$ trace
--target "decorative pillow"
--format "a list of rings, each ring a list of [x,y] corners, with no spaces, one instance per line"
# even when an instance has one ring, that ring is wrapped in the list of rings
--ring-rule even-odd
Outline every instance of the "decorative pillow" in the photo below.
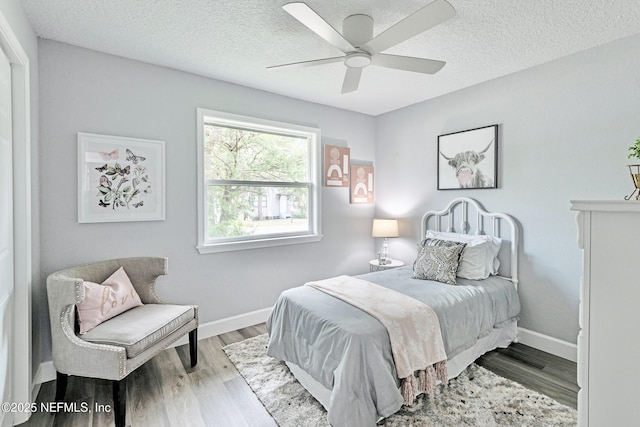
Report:
[[[485,261],[488,243],[476,239],[467,242],[465,248],[462,253],[457,273],[458,277],[474,280],[487,278],[489,274],[486,270]],[[453,240],[446,240],[435,238],[428,238],[420,244],[424,245],[426,241],[431,241],[430,245],[440,246],[460,243]]]
[[[456,285],[456,275],[458,268],[461,255],[466,245],[464,243],[444,242],[444,241],[434,242],[430,239],[427,239],[419,245],[419,254],[413,265],[413,278],[425,280],[432,280],[449,284]]]
[[[126,311],[132,308],[143,305],[139,296],[133,286],[123,267],[121,267],[101,284],[84,281],[85,298],[81,303],[77,304],[77,308],[80,330],[80,334],[84,334],[101,323]]]
[[[493,274],[497,274],[500,263],[497,257],[502,241],[500,238],[494,236],[478,235],[471,235],[456,233],[440,232],[429,230],[426,234],[426,238],[433,238],[456,242],[467,243],[463,253],[458,272],[458,277],[475,280],[484,279]]]

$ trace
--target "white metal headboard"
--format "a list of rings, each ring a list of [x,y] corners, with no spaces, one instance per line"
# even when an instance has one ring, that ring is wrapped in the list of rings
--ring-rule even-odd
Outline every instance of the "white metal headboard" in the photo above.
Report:
[[[474,235],[485,235],[485,219],[490,220],[491,224],[491,231],[490,235],[503,238],[503,246],[508,240],[501,232],[501,221],[508,225],[510,233],[510,277],[505,276],[501,276],[513,282],[516,287],[518,283],[518,249],[519,241],[518,228],[515,221],[510,215],[503,213],[491,213],[486,211],[476,200],[464,197],[453,199],[443,211],[428,211],[423,215],[422,222],[421,237],[425,237],[427,230],[443,231],[470,234],[469,210],[469,206],[475,209],[476,217],[475,230]],[[461,204],[461,219],[459,223],[459,230],[455,226],[455,219],[456,207]],[[443,217],[447,217],[447,226],[446,230],[442,230],[442,221]],[[434,227],[429,228],[429,220],[434,218]]]

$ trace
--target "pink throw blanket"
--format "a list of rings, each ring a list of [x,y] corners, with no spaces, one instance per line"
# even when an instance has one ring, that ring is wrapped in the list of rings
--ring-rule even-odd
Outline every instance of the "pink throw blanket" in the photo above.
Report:
[[[401,391],[405,405],[411,404],[418,392],[433,393],[438,379],[443,383],[447,382],[446,357],[437,315],[430,307],[415,299],[393,290],[363,280],[348,276],[339,276],[306,284],[348,303],[364,311],[377,319],[387,328],[390,339],[392,352],[398,376],[402,380]]]

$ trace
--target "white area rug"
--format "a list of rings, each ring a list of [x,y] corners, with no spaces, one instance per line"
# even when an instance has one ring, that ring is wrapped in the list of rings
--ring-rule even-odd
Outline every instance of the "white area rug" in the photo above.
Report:
[[[412,407],[404,407],[397,413],[377,424],[389,427],[500,426],[576,426],[577,415],[574,409],[560,404],[548,397],[537,393],[474,364],[431,396],[421,396]],[[227,346],[223,349],[254,392],[277,423],[282,427],[328,427],[325,410],[295,379],[285,364],[266,355],[268,338],[266,334]]]

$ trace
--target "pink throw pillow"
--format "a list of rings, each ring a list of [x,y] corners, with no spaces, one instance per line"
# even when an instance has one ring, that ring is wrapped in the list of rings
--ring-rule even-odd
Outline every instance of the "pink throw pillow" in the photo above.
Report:
[[[101,323],[132,308],[143,305],[139,296],[133,286],[123,267],[121,267],[101,284],[93,283],[95,282],[84,281],[85,297],[83,301],[77,305],[80,330],[80,334],[84,334]]]

